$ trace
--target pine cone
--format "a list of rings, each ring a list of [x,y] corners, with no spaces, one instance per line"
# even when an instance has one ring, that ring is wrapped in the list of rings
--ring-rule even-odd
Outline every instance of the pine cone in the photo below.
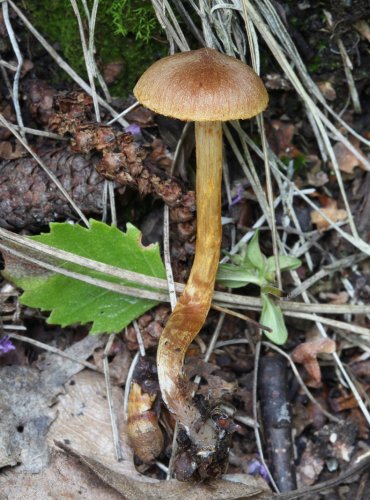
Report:
[[[161,305],[138,318],[138,324],[142,337],[144,346],[146,349],[157,346],[159,338],[166,322],[170,314],[170,308],[166,305]],[[133,326],[129,326],[125,331],[124,339],[129,350],[138,350],[138,346],[136,332]]]
[[[0,226],[7,228],[19,230],[25,228],[30,230],[56,220],[71,217],[76,218],[76,213],[54,183],[33,158],[28,157],[20,159],[7,161],[0,164]],[[38,151],[40,157],[52,173],[57,177],[64,187],[84,213],[91,214],[100,214],[102,210],[102,197],[104,181],[95,170],[95,160],[87,160],[84,156],[74,153],[68,148]]]

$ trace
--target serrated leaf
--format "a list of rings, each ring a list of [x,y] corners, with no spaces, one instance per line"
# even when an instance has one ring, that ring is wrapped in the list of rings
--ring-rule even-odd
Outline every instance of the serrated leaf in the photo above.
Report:
[[[288,337],[288,333],[285,324],[282,312],[281,310],[266,294],[262,293],[261,296],[263,306],[260,318],[260,323],[265,326],[269,327],[273,331],[269,332],[264,330],[264,334],[273,342],[280,345],[285,343]]]
[[[115,333],[120,331],[133,320],[157,304],[155,301],[123,295],[65,276],[42,271],[36,267],[32,272],[29,266],[14,265],[14,261],[6,259],[5,277],[24,290],[20,301],[27,306],[51,312],[47,323],[65,326],[76,323],[84,324],[92,322],[91,333]],[[143,246],[141,242],[141,232],[129,223],[126,234],[115,227],[91,219],[89,228],[67,223],[50,223],[50,232],[29,238],[31,239],[85,257],[127,270],[134,271],[150,276],[165,278],[165,270],[160,256],[158,244]],[[125,284],[139,288],[144,287],[121,279],[99,273],[74,264],[64,263],[63,268],[116,283]]]
[[[254,267],[260,271],[264,271],[266,261],[266,257],[262,254],[259,243],[259,231],[256,231],[252,239],[248,244],[246,251],[246,258],[252,263]]]
[[[262,284],[261,279],[255,271],[251,270],[247,267],[241,266],[236,266],[232,264],[221,264],[219,267],[216,279],[218,283],[231,288],[239,288],[247,285],[252,283],[261,286]]]

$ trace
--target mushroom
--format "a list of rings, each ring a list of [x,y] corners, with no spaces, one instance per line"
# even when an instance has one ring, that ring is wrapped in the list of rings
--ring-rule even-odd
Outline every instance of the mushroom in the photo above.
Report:
[[[163,400],[185,431],[190,441],[195,469],[202,469],[201,476],[217,475],[217,467],[211,466],[218,454],[220,437],[225,434],[225,430],[218,427],[212,419],[203,418],[198,408],[193,404],[189,385],[183,374],[184,359],[188,347],[203,326],[210,308],[219,260],[222,233],[221,224],[222,135],[222,122],[227,120],[246,119],[257,115],[267,107],[268,95],[262,81],[253,69],[236,59],[207,48],[170,55],[157,61],[141,76],[134,89],[134,95],[141,104],[160,114],[186,121],[195,121],[196,153],[197,170],[196,181],[197,231],[195,257],[188,282],[160,337],[157,355],[158,374]]]

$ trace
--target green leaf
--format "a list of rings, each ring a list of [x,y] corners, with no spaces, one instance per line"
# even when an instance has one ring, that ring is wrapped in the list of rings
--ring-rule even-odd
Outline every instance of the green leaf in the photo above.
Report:
[[[279,266],[281,271],[294,270],[301,266],[301,260],[297,258],[290,256],[286,256],[278,255]],[[275,259],[273,255],[267,259],[265,272],[267,276],[270,276],[277,271],[276,270]]]
[[[280,289],[269,284],[268,284],[261,287],[261,293],[272,295],[272,296],[280,298],[281,297],[283,293]]]
[[[236,266],[240,266],[243,265],[244,261],[245,247],[244,245],[239,251],[240,252],[236,254],[232,254],[226,251],[227,250],[222,250],[222,253],[228,257],[232,263],[236,265]]]
[[[24,265],[5,256],[6,266],[3,275],[24,290],[20,301],[27,306],[51,312],[47,323],[65,326],[77,323],[85,324],[92,322],[91,334],[118,333],[133,320],[157,304],[152,300],[123,295],[65,276],[45,271],[28,265]],[[81,226],[67,223],[50,223],[50,233],[34,236],[30,239],[85,257],[124,269],[138,272],[150,276],[165,278],[165,270],[160,256],[158,244],[143,246],[141,242],[141,232],[129,223],[126,234],[117,228],[91,219],[91,225],[88,229]],[[116,283],[129,285],[138,288],[144,287],[128,281],[99,273],[71,263],[62,263],[65,269]]]
[[[239,288],[251,283],[261,286],[263,284],[260,277],[257,272],[252,270],[247,267],[241,266],[236,266],[232,264],[221,264],[219,267],[216,279],[218,283],[231,288]]]
[[[280,345],[285,343],[288,337],[288,333],[285,324],[282,312],[279,306],[276,305],[266,294],[262,293],[261,295],[262,301],[263,306],[259,322],[263,325],[271,328],[272,332],[264,331],[264,334],[273,342]]]
[[[246,254],[246,258],[252,263],[254,267],[260,271],[264,271],[266,261],[266,257],[262,253],[260,249],[259,242],[259,231],[256,231],[253,237],[249,243],[247,247]]]

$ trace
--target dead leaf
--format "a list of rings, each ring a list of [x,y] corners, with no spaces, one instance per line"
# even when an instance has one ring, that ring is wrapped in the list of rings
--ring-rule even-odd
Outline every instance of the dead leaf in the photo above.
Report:
[[[108,406],[105,397],[105,385],[103,376],[86,370],[73,377],[74,384],[67,387],[67,395],[60,396],[58,407],[59,415],[52,427],[48,439],[52,447],[58,446],[76,456],[89,467],[106,483],[122,494],[126,500],[136,500],[142,498],[148,500],[160,499],[183,500],[201,500],[234,499],[252,496],[265,499],[273,498],[264,480],[243,474],[238,475],[232,482],[221,479],[213,481],[208,484],[182,483],[175,480],[167,481],[159,481],[138,473],[133,464],[133,454],[127,443],[127,435],[122,413],[118,411],[123,405],[123,392],[118,388],[113,386],[113,398],[118,418],[123,456],[122,462],[117,462],[114,455]]]
[[[206,397],[211,397],[215,401],[221,400],[228,396],[230,396],[236,392],[238,385],[236,381],[230,382],[225,381],[219,376],[212,375],[208,375],[206,381],[207,379],[207,384],[200,387],[198,393],[203,395]]]
[[[37,363],[38,368],[43,371],[43,377],[55,385],[63,385],[73,376],[86,368],[82,364],[65,358],[57,354],[47,353]],[[88,335],[80,341],[75,343],[64,351],[65,353],[73,358],[81,360],[85,360],[93,354],[94,350],[102,346],[104,341],[102,335]]]
[[[337,293],[327,292],[321,292],[319,295],[320,299],[322,299],[329,302],[330,303],[335,305],[339,305],[348,303],[349,298],[349,294],[345,291],[342,291]]]
[[[309,184],[310,184],[315,187],[320,187],[328,183],[329,181],[328,175],[324,172],[323,171],[319,171],[314,174],[310,172],[308,173],[307,177]]]
[[[27,156],[27,152],[24,148],[20,143],[16,142],[14,146],[8,159],[12,160],[15,159],[22,158]]]
[[[324,467],[324,460],[316,453],[315,449],[315,445],[310,441],[309,441],[304,452],[303,453],[299,464],[297,467],[297,476],[299,489],[305,486],[309,486],[315,483],[318,478]]]
[[[296,128],[294,124],[280,120],[272,120],[269,129],[267,130],[267,134],[272,148],[276,155],[280,157],[285,156],[294,156],[295,152],[295,148],[292,143],[294,134],[296,133]]]
[[[11,142],[7,141],[2,141],[0,144],[0,158],[6,160],[11,159],[13,149],[12,146]]]
[[[180,482],[175,480],[165,481],[157,481],[150,483],[144,483],[139,481],[135,481],[132,477],[120,475],[115,471],[110,470],[92,458],[88,458],[79,456],[83,463],[89,466],[100,478],[119,492],[123,494],[126,500],[136,500],[140,499],[151,500],[231,500],[251,497],[256,500],[259,499],[269,500],[274,497],[263,479],[244,474],[225,475],[226,478],[230,477],[230,480],[220,479],[207,483],[198,483]]]
[[[320,81],[322,82],[317,82],[317,84],[320,90],[326,99],[330,101],[334,101],[336,98],[336,92],[332,85],[333,84],[329,81]]]
[[[103,71],[103,75],[105,82],[109,85],[111,85],[116,82],[119,77],[122,73],[123,67],[124,69],[124,64],[123,60],[118,60],[114,61],[111,61],[105,64],[104,63]]]
[[[109,373],[111,378],[115,379],[115,383],[118,385],[122,385],[125,383],[131,362],[132,360],[129,352],[125,344],[117,337],[114,342],[110,351],[109,356],[113,358],[109,363]],[[95,350],[93,354],[94,361],[96,366],[103,372],[104,348],[102,347]]]
[[[125,117],[129,123],[135,123],[142,127],[148,127],[153,126],[154,122],[154,118],[155,114],[149,109],[142,106],[138,106],[132,110],[128,113],[127,113]]]
[[[48,440],[50,446],[55,447],[55,442],[64,443],[78,454],[87,457],[92,457],[106,467],[119,473],[128,475],[133,478],[139,479],[140,475],[136,470],[133,463],[133,453],[128,443],[126,427],[123,420],[123,391],[117,387],[112,387],[113,402],[118,421],[123,459],[120,463],[116,460],[112,438],[111,423],[106,395],[106,389],[103,375],[85,370],[74,377],[66,387],[66,394],[60,396],[57,404],[58,416],[50,430]]]
[[[365,19],[361,19],[353,24],[353,25],[357,31],[361,34],[363,38],[370,42],[370,27],[368,23],[367,23]]]
[[[344,172],[351,174],[354,172],[355,167],[359,167],[367,171],[368,169],[363,162],[356,157],[342,142],[338,142],[333,146],[333,150],[338,163],[339,169]],[[351,140],[353,145],[364,158],[366,162],[366,157],[360,149],[358,140],[355,141]]]
[[[6,493],[6,497],[0,498],[30,500],[70,499],[89,500],[103,499],[110,500],[122,500],[122,495],[117,492],[105,483],[92,471],[77,458],[60,451],[53,450],[48,465],[44,470],[37,474],[32,474],[20,472],[16,469],[8,469],[6,473],[0,475],[0,492]]]
[[[364,378],[365,382],[369,383],[370,381],[370,361],[368,358],[367,360],[361,361],[355,361],[351,363],[351,372],[355,377],[360,378]]]
[[[347,214],[346,210],[342,209],[338,209],[337,205],[337,201],[333,199],[329,199],[327,205],[320,210],[333,222],[338,222],[343,221],[347,219]],[[312,223],[316,225],[319,231],[326,231],[330,226],[329,222],[317,211],[313,210],[310,215]]]
[[[50,407],[58,392],[62,390],[44,380],[37,370],[23,366],[6,366],[1,369],[0,380],[0,468],[20,464],[17,469],[23,471],[34,473],[40,472],[46,465],[48,460],[48,451],[46,443],[46,436],[49,428],[56,415],[55,409],[51,410]]]
[[[0,467],[18,465],[17,470],[35,473],[41,472],[48,462],[48,449],[46,441],[49,428],[56,415],[56,408],[50,409],[56,398],[63,390],[62,386],[71,376],[80,371],[84,366],[79,363],[68,360],[56,354],[47,354],[44,360],[38,363],[41,372],[33,368],[22,366],[5,366],[0,369]],[[65,352],[78,359],[86,359],[97,345],[101,345],[102,339],[98,336],[90,336],[75,344]]]
[[[358,408],[358,403],[353,393],[347,393],[344,389],[340,392],[336,389],[330,393],[328,398],[331,409],[336,413],[339,413],[346,410]]]
[[[331,353],[335,352],[336,344],[332,339],[326,338],[321,338],[311,341],[305,342],[297,346],[292,352],[291,356],[294,361],[303,365],[315,384],[316,387],[321,385],[321,373],[320,366],[317,360],[317,355],[321,353]]]
[[[287,80],[284,76],[277,73],[271,73],[265,75],[265,84],[268,89],[277,90],[288,90],[292,89],[292,86],[289,80]]]
[[[360,440],[367,441],[369,437],[369,426],[367,421],[359,407],[350,410],[348,415],[348,419],[355,423],[357,427],[358,431],[358,436]]]

